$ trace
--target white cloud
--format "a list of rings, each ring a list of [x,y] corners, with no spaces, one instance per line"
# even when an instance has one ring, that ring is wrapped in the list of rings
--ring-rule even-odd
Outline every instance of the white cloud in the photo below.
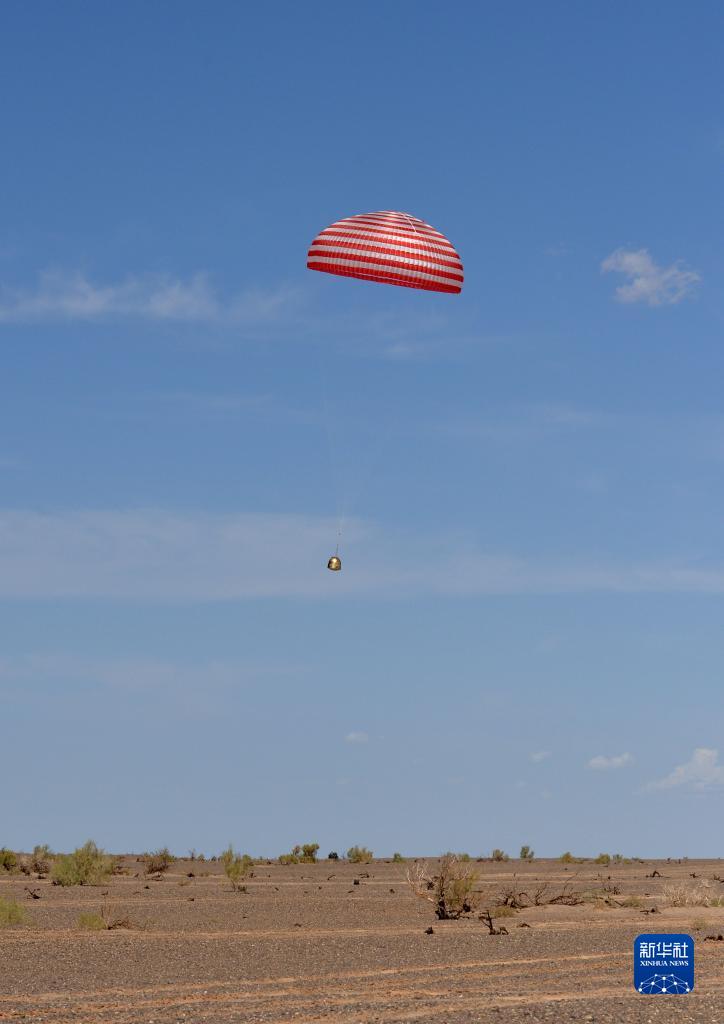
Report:
[[[345,742],[352,744],[364,744],[369,741],[369,737],[367,733],[362,731],[352,731],[345,736]]]
[[[37,285],[28,289],[4,287],[0,290],[0,321],[13,322],[72,320],[92,321],[123,317],[133,317],[156,321],[225,322],[236,324],[267,322],[275,316],[298,295],[295,290],[283,287],[273,291],[250,289],[229,297],[222,296],[212,284],[207,274],[198,273],[185,280],[163,275],[130,276],[121,282],[106,284],[95,284],[82,272],[46,271],[40,274]]]
[[[622,768],[629,766],[633,763],[633,757],[629,752],[618,755],[610,756],[599,755],[590,759],[587,765],[588,768],[596,770],[605,770]]]
[[[541,750],[539,751],[531,752],[529,755],[529,760],[534,763],[539,763],[551,757],[551,752],[546,750]]]
[[[644,302],[651,306],[667,305],[677,303],[687,296],[700,280],[700,275],[694,271],[685,269],[679,260],[666,268],[656,264],[647,249],[631,250],[618,248],[600,264],[602,272],[618,272],[629,278],[627,283],[619,286],[616,290],[617,300],[624,303]]]
[[[156,697],[184,713],[214,717],[227,702],[248,694],[258,687],[268,688],[271,680],[277,681],[289,677],[304,678],[306,668],[280,659],[271,662],[250,660],[244,662],[216,660],[193,664],[150,658],[115,658],[93,657],[63,652],[41,653],[0,657],[0,689],[4,700],[27,701],[34,692],[42,695],[103,692],[111,699],[127,701],[130,695],[144,700]]]
[[[684,786],[697,790],[705,790],[724,786],[724,765],[718,763],[718,750],[703,747],[694,749],[690,760],[676,767],[670,774],[661,780],[650,785],[649,789],[667,789]]]

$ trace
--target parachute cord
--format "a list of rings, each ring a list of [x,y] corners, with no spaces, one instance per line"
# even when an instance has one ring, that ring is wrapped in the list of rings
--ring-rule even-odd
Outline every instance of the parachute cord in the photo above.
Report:
[[[408,220],[410,226],[415,233],[415,234],[420,235],[416,227],[409,215],[403,212],[402,215],[404,217]]]
[[[320,377],[322,385],[322,400],[324,425],[327,441],[328,455],[333,487],[336,510],[337,530],[337,553],[341,540],[344,517],[342,502],[340,496],[340,480],[338,452],[336,452],[332,437],[330,409],[327,396],[329,379],[328,368],[325,364],[322,355],[321,345],[318,349],[318,356],[320,371]]]
[[[430,247],[429,240],[419,233],[414,223],[408,214],[402,212],[402,216],[406,218],[410,226],[420,240],[426,251],[426,255],[434,255],[433,251]]]

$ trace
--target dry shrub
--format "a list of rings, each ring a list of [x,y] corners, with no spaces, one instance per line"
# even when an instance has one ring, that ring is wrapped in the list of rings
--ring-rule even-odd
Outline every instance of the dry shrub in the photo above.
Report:
[[[129,929],[134,927],[133,923],[128,916],[119,917],[114,915],[113,910],[108,904],[103,903],[100,913],[89,912],[81,913],[78,918],[77,923],[78,927],[83,930],[100,931],[122,929]]]
[[[622,900],[621,906],[628,909],[640,909],[644,907],[644,901],[640,896],[634,895],[629,895]]]
[[[479,915],[479,920],[480,920],[487,925],[490,935],[508,935],[509,933],[505,925],[498,928],[495,927],[494,916],[497,916],[497,910],[500,908],[496,908],[496,915],[494,915],[489,908]]]
[[[14,899],[0,897],[0,927],[6,927],[23,923],[26,918],[26,913],[25,908]]]
[[[30,862],[30,866],[35,873],[39,875],[45,875],[49,873],[51,869],[53,854],[48,844],[42,844],[34,847]]]
[[[350,863],[370,863],[373,858],[373,852],[364,846],[359,846],[355,845],[347,851],[347,858]]]
[[[466,863],[461,863],[453,853],[441,857],[436,874],[432,872],[427,862],[416,862],[408,868],[407,879],[415,895],[426,900],[434,905],[436,916],[441,920],[457,919],[473,911],[479,902],[480,894],[475,888],[478,878],[476,871]]]
[[[512,884],[506,886],[500,891],[495,905],[496,909],[502,906],[509,907],[515,911],[533,906],[552,905],[565,905],[572,906],[579,905],[584,902],[584,894],[580,891],[573,888],[573,880],[565,883],[559,892],[552,895],[549,891],[549,883],[539,882],[535,888],[531,887],[530,891],[519,889],[514,875]]]
[[[144,870],[147,875],[156,874],[161,874],[167,870],[176,860],[175,856],[171,853],[167,847],[164,847],[152,852],[144,854],[143,859],[145,866]]]
[[[4,847],[0,849],[0,871],[5,871],[9,873],[13,873],[17,870],[18,864],[18,858],[14,851]]]
[[[724,898],[715,895],[709,883],[703,880],[695,885],[672,885],[663,887],[663,895],[669,906],[674,907],[696,906],[715,907],[724,906]]]

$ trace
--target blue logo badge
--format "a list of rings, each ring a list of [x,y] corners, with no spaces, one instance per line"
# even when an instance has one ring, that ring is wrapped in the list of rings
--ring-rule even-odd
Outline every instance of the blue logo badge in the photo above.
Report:
[[[656,995],[663,994],[677,995],[690,993],[694,987],[694,940],[687,934],[641,934],[634,940],[634,986],[639,993]]]

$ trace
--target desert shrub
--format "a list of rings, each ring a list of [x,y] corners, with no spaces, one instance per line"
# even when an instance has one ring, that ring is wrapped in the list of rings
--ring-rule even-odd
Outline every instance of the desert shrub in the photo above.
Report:
[[[605,877],[599,873],[597,877],[599,885],[599,891],[603,894],[608,896],[613,895],[619,895],[621,891],[619,886],[611,880],[611,876]]]
[[[18,859],[16,854],[11,850],[4,847],[0,849],[0,869],[10,873],[16,872],[18,865]]]
[[[0,927],[5,927],[23,923],[27,917],[25,908],[14,899],[8,899],[0,896]]]
[[[516,910],[511,906],[507,904],[498,905],[491,909],[494,917],[511,917],[516,915]]]
[[[487,925],[490,935],[508,935],[509,933],[506,927],[502,926],[496,929],[494,920],[495,912],[498,908],[494,908],[492,914],[490,907],[478,916],[480,920]]]
[[[31,864],[32,860],[31,856],[20,854],[17,860],[17,869],[22,873],[28,877],[32,875],[33,871]]]
[[[540,886],[531,895],[526,891],[518,889],[514,876],[513,883],[505,886],[497,897],[493,908],[497,914],[498,910],[502,907],[509,907],[513,910],[521,909],[530,906],[531,904],[540,905],[541,900],[545,892],[545,886]]]
[[[641,909],[644,905],[643,899],[636,894],[625,897],[621,903],[621,906],[628,909]]]
[[[355,845],[347,851],[347,859],[352,863],[370,863],[373,858],[373,852],[363,846],[359,846]]]
[[[509,857],[502,849],[494,848],[491,854],[491,860],[498,862],[504,862],[509,860]]]
[[[398,852],[394,852],[392,859],[393,863],[405,863],[405,858]]]
[[[175,862],[176,858],[170,852],[166,846],[153,852],[144,854],[143,859],[145,866],[145,872],[147,875],[163,873]]]
[[[244,886],[242,882],[253,866],[254,862],[252,857],[247,854],[240,854],[234,851],[232,844],[220,855],[219,859],[223,865],[225,873],[231,883],[233,891],[243,891]]]
[[[30,865],[33,871],[40,875],[48,874],[51,868],[53,854],[50,848],[47,844],[42,844],[34,847],[30,862]]]
[[[574,863],[579,864],[584,862],[584,858],[575,857],[570,851],[567,851],[559,857],[559,862],[566,864],[570,864]]]
[[[53,865],[52,877],[55,884],[63,886],[100,884],[113,872],[114,860],[90,840],[70,854],[58,856]]]
[[[77,923],[78,927],[83,930],[89,930],[93,931],[100,930],[107,930],[107,926],[106,922],[100,914],[89,912],[78,915]]]
[[[434,904],[436,917],[441,920],[457,919],[473,911],[479,900],[480,895],[475,889],[478,878],[476,871],[470,865],[461,863],[454,854],[446,854],[440,860],[436,873],[432,873],[428,863],[416,862],[408,868],[407,879],[414,894]]]
[[[532,861],[535,855],[533,849],[528,845],[523,845],[520,850],[519,856],[521,860],[528,861]]]
[[[675,907],[694,906],[712,906],[716,907],[724,905],[724,898],[715,894],[709,882],[702,881],[694,885],[687,885],[665,886],[663,890],[663,895],[669,906]]]
[[[335,851],[331,851],[328,855],[328,860],[338,860],[339,856],[337,852]]]
[[[317,852],[319,849],[319,844],[315,843],[302,844],[298,844],[294,846],[289,854],[284,854],[279,856],[278,861],[281,864],[315,863],[317,859]]]
[[[610,865],[611,861],[611,856],[607,853],[601,853],[594,859],[594,864],[606,866]]]
[[[122,929],[135,927],[133,923],[128,917],[121,917],[115,916],[112,909],[105,901],[101,909],[100,913],[90,912],[85,912],[80,914],[77,920],[77,925],[80,929],[96,931]]]

